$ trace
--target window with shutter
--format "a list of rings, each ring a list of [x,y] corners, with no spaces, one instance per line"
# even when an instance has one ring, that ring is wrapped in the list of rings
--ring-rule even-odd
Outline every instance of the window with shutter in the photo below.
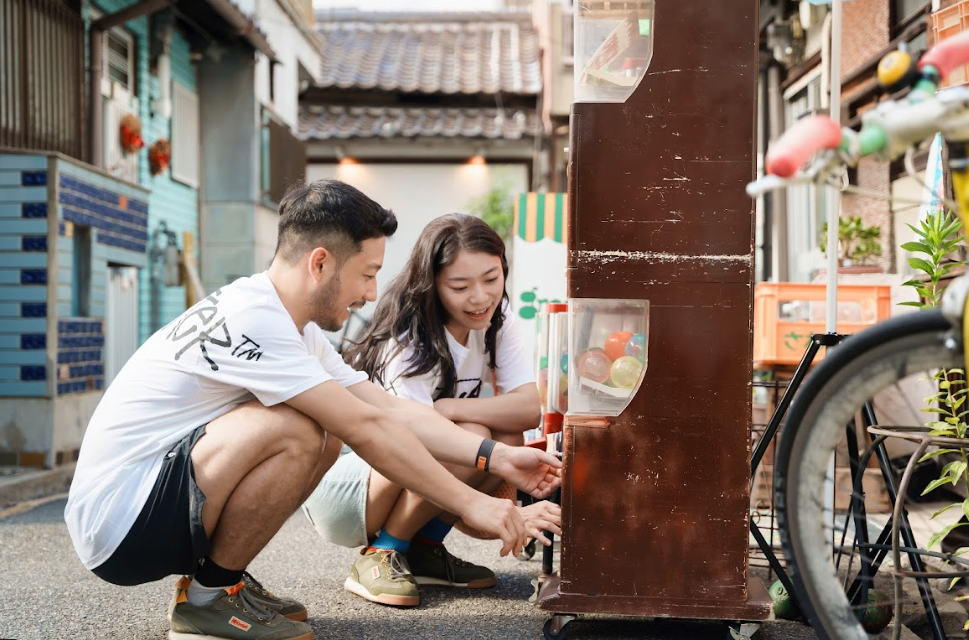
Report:
[[[130,93],[134,93],[134,44],[131,35],[120,29],[109,30],[102,41],[104,49],[103,56],[103,71],[105,78],[120,85]]]
[[[172,100],[171,143],[171,174],[173,179],[197,188],[199,182],[199,144],[200,134],[198,96],[177,82],[173,82]]]

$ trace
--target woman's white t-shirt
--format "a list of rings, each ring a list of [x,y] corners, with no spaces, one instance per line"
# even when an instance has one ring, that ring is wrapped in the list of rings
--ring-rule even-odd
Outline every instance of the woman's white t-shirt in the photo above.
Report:
[[[493,371],[489,365],[489,357],[485,350],[485,330],[470,330],[467,345],[462,345],[445,330],[456,372],[457,380],[454,398],[478,398],[484,384],[490,384],[494,380],[497,393],[506,393],[526,384],[535,382],[533,370],[525,355],[514,313],[504,306],[505,317],[503,324],[496,337],[496,367]],[[402,374],[409,369],[414,352],[413,347],[407,347],[389,361],[383,379],[385,389],[395,395],[413,400],[432,407],[435,399],[441,398],[441,376],[437,370],[420,376],[406,377]]]
[[[335,380],[344,388],[367,380],[367,375],[346,365],[315,322],[306,325],[300,333],[265,272],[235,281],[208,296],[149,338],[124,366],[104,394],[86,429],[64,516],[76,550],[84,566],[92,570],[108,559],[122,542],[148,499],[165,454],[186,435],[253,398],[268,406],[279,404],[326,381]]]

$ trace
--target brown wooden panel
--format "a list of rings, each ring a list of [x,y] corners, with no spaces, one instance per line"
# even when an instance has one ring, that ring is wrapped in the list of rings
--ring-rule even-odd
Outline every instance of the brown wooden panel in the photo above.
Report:
[[[754,174],[754,129],[757,70],[757,3],[752,0],[656,2],[653,57],[643,81],[626,104],[578,104],[573,107],[570,156],[569,296],[575,298],[646,299],[650,301],[648,367],[641,387],[624,413],[604,428],[567,425],[565,432],[564,523],[560,577],[539,601],[546,610],[655,615],[763,617],[770,609],[748,588],[748,504],[754,206],[743,189]]]

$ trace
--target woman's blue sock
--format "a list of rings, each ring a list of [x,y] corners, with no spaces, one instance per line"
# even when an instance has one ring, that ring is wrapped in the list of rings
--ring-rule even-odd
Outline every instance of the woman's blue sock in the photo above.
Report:
[[[403,540],[388,534],[384,529],[380,529],[376,538],[368,547],[372,549],[393,550],[403,553],[407,551],[411,543],[409,540]]]
[[[445,522],[435,517],[427,523],[417,532],[416,536],[428,541],[441,544],[454,525]]]

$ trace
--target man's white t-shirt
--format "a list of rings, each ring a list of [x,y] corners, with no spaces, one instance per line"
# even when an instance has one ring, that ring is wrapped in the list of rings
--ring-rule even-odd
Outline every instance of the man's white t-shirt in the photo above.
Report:
[[[367,380],[367,375],[346,365],[316,324],[311,322],[300,333],[265,272],[246,278],[242,278],[209,295],[159,331],[137,350],[108,388],[93,415],[85,433],[65,513],[66,522],[77,553],[86,568],[95,569],[114,553],[136,520],[151,491],[165,454],[186,435],[253,398],[268,406],[279,404],[330,379],[345,387]]]
[[[497,393],[506,393],[526,384],[535,382],[533,370],[525,355],[514,314],[504,305],[505,316],[504,321],[496,336],[496,367],[494,371],[489,366],[490,357],[485,350],[485,330],[470,330],[467,345],[461,345],[446,329],[446,333],[457,376],[456,390],[453,398],[479,398],[483,384],[490,384],[494,378]],[[407,347],[390,360],[387,365],[383,379],[385,389],[396,395],[433,407],[434,400],[441,397],[441,376],[436,370],[420,376],[404,377],[403,373],[409,369],[414,352],[412,347]]]

